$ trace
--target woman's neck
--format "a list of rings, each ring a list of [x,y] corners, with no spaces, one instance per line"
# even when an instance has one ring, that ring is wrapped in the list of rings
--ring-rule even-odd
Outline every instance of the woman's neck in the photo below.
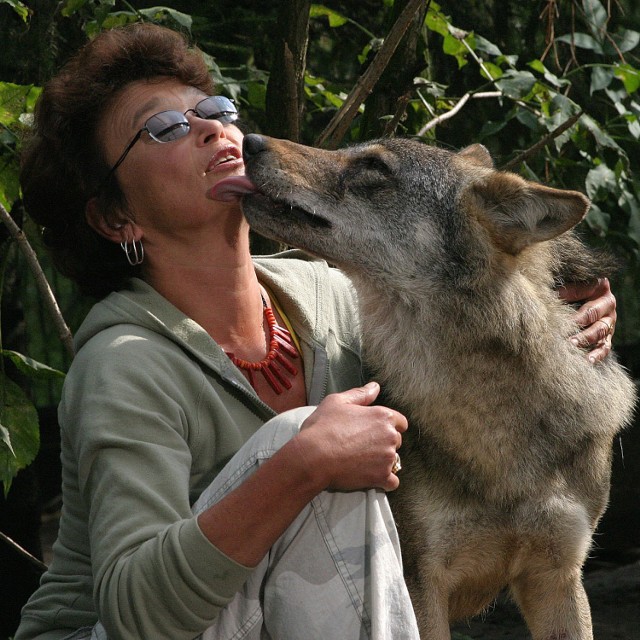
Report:
[[[234,244],[218,242],[216,246],[191,246],[187,248],[173,247],[162,251],[162,261],[153,261],[154,250],[146,250],[145,279],[162,295],[185,314],[203,327],[225,351],[234,352],[247,360],[264,358],[265,342],[261,288],[251,259],[248,237],[246,242],[239,241]]]

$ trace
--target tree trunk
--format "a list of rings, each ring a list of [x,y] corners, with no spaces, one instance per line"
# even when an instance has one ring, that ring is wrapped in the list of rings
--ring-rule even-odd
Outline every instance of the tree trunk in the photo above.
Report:
[[[304,75],[305,71],[310,7],[310,0],[280,0],[277,22],[274,33],[273,47],[274,57],[266,94],[266,120],[268,124],[268,134],[275,137],[284,138],[297,142],[300,137],[300,126],[304,105]]]

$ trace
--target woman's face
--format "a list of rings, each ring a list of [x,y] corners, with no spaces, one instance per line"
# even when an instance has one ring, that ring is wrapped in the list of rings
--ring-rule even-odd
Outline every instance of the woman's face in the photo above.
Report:
[[[242,133],[234,124],[224,124],[215,119],[205,120],[190,112],[185,115],[190,124],[190,132],[181,138],[165,143],[154,141],[145,130],[116,171],[116,175],[136,223],[141,226],[146,236],[151,233],[170,234],[174,235],[218,222],[230,215],[235,217],[239,224],[242,217],[237,203],[214,202],[206,197],[207,191],[222,178],[245,174],[242,158]],[[129,143],[152,115],[168,110],[183,112],[193,108],[206,96],[200,91],[171,79],[151,82],[142,81],[126,86],[106,111],[99,129],[108,164],[113,166]]]

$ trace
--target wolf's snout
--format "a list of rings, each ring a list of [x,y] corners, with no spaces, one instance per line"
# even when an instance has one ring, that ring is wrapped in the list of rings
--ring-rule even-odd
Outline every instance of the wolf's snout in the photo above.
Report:
[[[268,146],[266,138],[258,134],[249,134],[244,137],[243,144],[243,156],[245,161],[262,152],[267,150]]]

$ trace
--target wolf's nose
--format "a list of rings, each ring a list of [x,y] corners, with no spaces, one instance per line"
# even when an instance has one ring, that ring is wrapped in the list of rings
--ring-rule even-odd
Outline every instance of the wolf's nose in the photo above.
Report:
[[[258,134],[249,134],[244,137],[243,144],[243,155],[246,160],[267,149],[267,140],[262,136]]]

